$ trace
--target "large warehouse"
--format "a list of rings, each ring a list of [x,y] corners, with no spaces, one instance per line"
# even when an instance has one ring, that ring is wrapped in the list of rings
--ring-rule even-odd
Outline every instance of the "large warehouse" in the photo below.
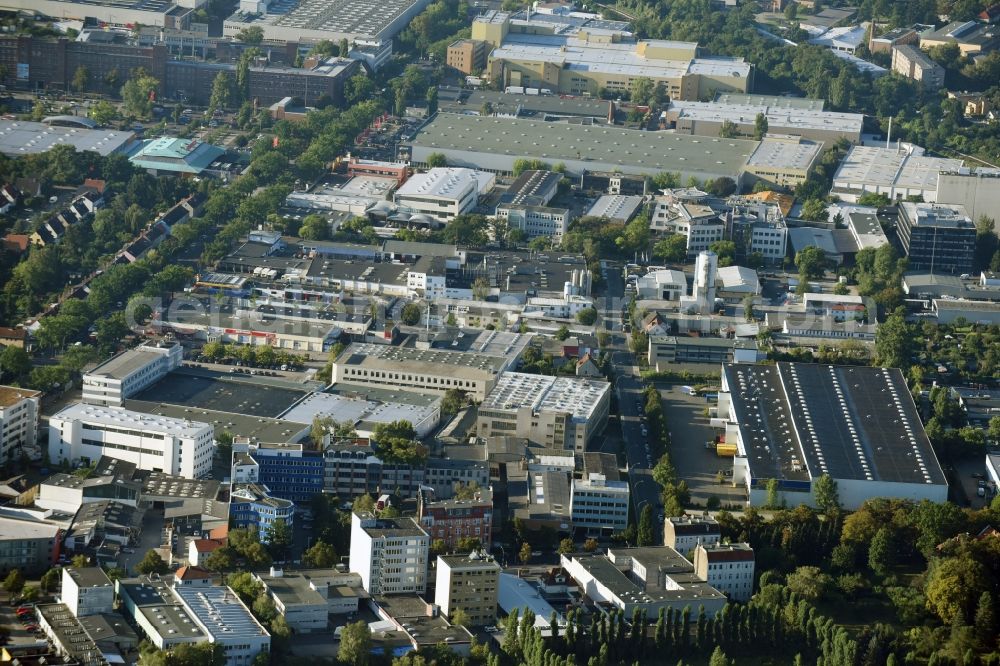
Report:
[[[758,141],[681,135],[663,132],[651,132],[614,127],[553,123],[523,119],[486,117],[441,113],[422,127],[409,143],[412,163],[425,164],[432,153],[442,153],[450,166],[461,166],[504,174],[512,174],[518,159],[537,159],[550,164],[564,164],[569,175],[579,176],[586,172],[599,171],[651,176],[665,171],[679,173],[683,181],[691,177],[701,180],[729,177],[739,182],[748,160],[759,145]]]
[[[939,502],[947,501],[948,485],[924,429],[901,371],[896,369],[779,362],[775,365],[724,364],[718,410],[720,418],[726,418],[726,442],[738,445],[733,468],[733,482],[745,484],[752,507],[767,503],[767,487],[772,478],[778,482],[779,498],[790,505],[814,505],[813,482],[825,473],[836,481],[842,506],[851,511],[871,497],[888,497]]]

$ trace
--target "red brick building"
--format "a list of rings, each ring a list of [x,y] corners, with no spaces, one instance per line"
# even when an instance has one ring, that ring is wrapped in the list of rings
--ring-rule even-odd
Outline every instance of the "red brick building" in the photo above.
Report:
[[[467,538],[478,538],[484,550],[489,551],[491,546],[491,535],[493,523],[493,512],[492,491],[488,489],[477,489],[472,499],[431,500],[427,493],[421,492],[418,496],[418,521],[423,529],[429,534],[432,542],[439,539],[444,541],[449,550],[457,550],[460,539]]]

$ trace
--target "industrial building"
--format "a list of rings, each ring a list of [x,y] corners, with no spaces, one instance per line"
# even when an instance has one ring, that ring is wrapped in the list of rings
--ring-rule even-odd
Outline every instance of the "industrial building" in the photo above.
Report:
[[[663,132],[650,132],[614,127],[545,122],[527,119],[472,116],[449,113],[439,113],[408,142],[412,163],[425,164],[432,153],[444,154],[449,165],[478,169],[501,174],[512,174],[516,160],[534,159],[551,164],[564,164],[568,176],[579,177],[589,171],[652,176],[665,171],[678,173],[683,181],[692,178],[704,181],[726,176],[741,184],[746,163],[758,145],[757,141],[688,136]]]
[[[22,452],[27,453],[26,448],[34,449],[37,443],[40,398],[41,392],[22,388],[0,385],[0,463],[17,459]]]
[[[1000,220],[1000,169],[977,167],[975,168],[962,168],[958,170],[943,170],[938,173],[936,202],[943,204],[955,204],[963,206],[971,219],[976,220],[985,215],[995,220]]]
[[[611,548],[606,553],[580,554],[561,554],[560,559],[561,565],[586,596],[597,604],[607,604],[621,610],[627,618],[636,610],[644,611],[648,617],[656,617],[661,609],[672,609],[679,614],[686,608],[697,609],[703,607],[707,617],[713,617],[727,604],[725,595],[697,576],[692,564],[672,548],[665,546],[632,548]]]
[[[360,573],[364,589],[371,595],[419,593],[426,592],[430,539],[428,535],[412,517],[381,519],[369,513],[351,513],[350,570]]]
[[[488,58],[487,70],[489,78],[502,86],[532,87],[562,94],[600,96],[601,89],[620,94],[629,91],[634,79],[647,78],[663,86],[670,98],[691,99],[709,98],[721,91],[748,92],[751,66],[741,58],[719,57],[703,57],[696,43],[659,40],[641,40],[635,43],[627,31],[583,27],[574,29],[564,24],[554,24],[544,17],[521,19],[507,13],[489,10],[475,19],[472,28],[471,39],[488,42],[493,49]]]
[[[818,162],[822,153],[823,143],[804,139],[800,137],[773,136],[769,135],[763,139],[748,158],[745,169],[746,175],[743,182],[748,185],[762,182],[770,186],[790,189],[804,182],[812,169]]]
[[[106,361],[83,375],[82,401],[90,404],[108,406],[122,406],[124,401],[157,382],[173,370],[181,366],[183,358],[183,349],[181,345],[176,343],[147,343],[121,353]]]
[[[854,510],[870,497],[892,497],[939,502],[946,501],[948,485],[926,434],[902,373],[898,369],[837,366],[780,362],[774,365],[724,364],[718,411],[719,417],[727,420],[725,441],[738,446],[733,465],[733,484],[745,486],[750,506],[762,506],[767,500],[767,485],[772,478],[778,484],[779,496],[790,505],[814,504],[813,486],[818,476],[829,475],[837,484],[840,501],[845,510]]]
[[[107,407],[77,403],[67,406],[51,416],[49,422],[48,454],[52,461],[86,462],[96,461],[104,454],[136,464],[141,469],[190,478],[197,478],[207,475],[211,470],[214,447],[214,429],[210,424],[184,419],[154,416],[118,407]]]
[[[20,120],[0,120],[0,153],[13,157],[43,153],[58,145],[68,145],[81,152],[86,151],[95,152],[102,156],[120,152],[126,152],[136,138],[128,131],[67,127]]]
[[[532,118],[545,121],[571,121],[587,119],[598,122],[610,123],[614,121],[615,104],[611,101],[585,97],[574,97],[550,94],[529,94],[522,92],[509,92],[463,89],[439,86],[438,93],[438,110],[450,113],[473,115]]]
[[[82,20],[86,18],[92,18],[111,26],[130,27],[136,24],[183,29],[189,27],[192,12],[204,4],[204,0],[189,0],[149,2],[148,0],[123,0],[119,2],[100,0],[88,2],[80,0],[3,0],[3,7],[7,10],[25,11],[44,15],[60,20]]]
[[[452,618],[457,611],[462,611],[467,618],[470,626],[481,626],[493,624],[496,620],[499,590],[499,579],[501,568],[494,558],[488,554],[488,549],[465,554],[449,555],[439,555],[437,559],[435,602],[448,617]]]
[[[938,29],[920,33],[919,45],[921,49],[929,49],[937,46],[952,45],[957,45],[962,56],[975,56],[987,53],[997,48],[1000,43],[1000,32],[995,25],[980,23],[976,21],[953,21]]]
[[[527,439],[550,448],[583,451],[593,436],[602,431],[606,423],[610,406],[610,386],[608,382],[578,378],[545,376],[513,372],[505,372],[500,374],[494,387],[483,400],[479,408],[477,426],[479,435],[483,437],[500,436],[514,436]]]
[[[347,348],[332,364],[332,383],[339,384],[406,388],[420,392],[442,394],[451,388],[466,392],[473,400],[483,400],[494,385],[499,374],[509,367],[515,358],[489,354],[431,349],[426,350],[365,343],[356,343]]]
[[[841,200],[856,203],[859,197],[866,193],[885,194],[891,201],[920,196],[926,202],[937,202],[938,174],[943,171],[959,171],[964,167],[961,160],[925,156],[923,147],[907,145],[896,147],[853,146],[848,153],[834,176],[832,194],[839,196]]]
[[[671,366],[681,363],[708,363],[715,364],[727,362],[754,363],[758,361],[758,346],[754,340],[739,338],[686,337],[669,335],[653,335],[649,337],[648,356],[648,364],[659,372],[669,370]]]
[[[813,141],[831,145],[842,138],[854,144],[860,143],[863,123],[863,114],[823,111],[823,100],[800,100],[809,104],[795,105],[796,99],[792,98],[757,95],[733,95],[721,94],[712,102],[691,101],[672,99],[663,116],[668,128],[680,133],[703,136],[720,136],[724,124],[729,123],[740,137],[753,137],[756,132],[756,118],[762,114],[767,120],[768,133],[797,136]]]
[[[961,274],[969,272],[974,260],[977,228],[962,206],[921,203],[901,202],[898,207],[899,213],[897,227],[898,235],[907,256],[909,270]]]
[[[630,491],[628,482],[619,479],[617,465],[607,473],[586,472],[584,478],[571,480],[571,518],[574,529],[584,529],[589,534],[608,536],[626,529],[628,525],[629,503]]]
[[[359,437],[369,437],[377,426],[399,420],[407,420],[412,426],[420,439],[427,436],[439,425],[441,401],[440,396],[373,388],[365,389],[352,386],[352,389],[339,392],[328,391],[311,393],[281,415],[281,419],[309,425],[318,417],[328,417],[339,423],[351,423]]]
[[[426,172],[413,175],[395,191],[394,200],[399,206],[443,220],[449,220],[459,215],[470,212],[478,203],[480,195],[489,191],[494,185],[494,176],[490,173],[464,168],[433,168]]]
[[[331,3],[320,0],[293,0],[289,2],[274,0],[241,0],[237,11],[223,22],[223,34],[231,38],[244,29],[253,26],[263,30],[265,40],[283,42],[315,42],[327,40],[337,43],[343,38],[356,45],[370,46],[377,51],[388,50],[391,55],[391,40],[419,13],[429,4],[429,0],[337,0]]]

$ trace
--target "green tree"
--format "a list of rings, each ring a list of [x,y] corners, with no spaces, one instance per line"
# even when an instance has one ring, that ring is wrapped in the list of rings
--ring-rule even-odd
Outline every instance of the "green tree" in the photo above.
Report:
[[[365,666],[370,662],[372,645],[371,631],[367,623],[363,620],[348,625],[343,628],[338,651],[338,657],[340,661],[352,665]]]
[[[51,592],[56,590],[60,584],[62,573],[61,568],[51,568],[42,575],[40,582],[41,589],[46,592]]]
[[[169,572],[169,566],[155,550],[150,549],[136,566],[136,570],[140,573],[148,575],[153,573],[160,574],[165,574]]]
[[[329,222],[325,216],[313,213],[315,214],[306,215],[299,230],[299,237],[310,240],[328,240],[330,237],[330,227]]]
[[[739,128],[737,124],[725,118],[720,128],[720,138],[739,138]]]
[[[239,31],[235,37],[237,41],[250,45],[259,45],[263,42],[264,36],[264,32],[262,28],[258,26],[249,26]]]
[[[22,349],[14,346],[7,346],[0,353],[0,378],[8,382],[13,380],[15,381],[30,372],[32,364],[29,354]]]
[[[809,198],[804,201],[801,214],[804,219],[817,222],[826,222],[828,219],[827,205],[821,198]]]
[[[569,338],[570,332],[567,326],[563,325],[554,333],[555,340],[564,341]]]
[[[265,532],[263,541],[267,542],[267,548],[275,558],[281,559],[291,544],[292,538],[291,528],[284,519],[279,518],[270,523]]]
[[[560,541],[558,548],[558,552],[561,554],[566,554],[571,553],[575,551],[575,544],[571,538],[565,538]]]
[[[997,621],[993,598],[989,592],[984,591],[980,596],[977,604],[973,622],[979,643],[979,649],[985,653],[991,652],[997,649],[1000,626]]]
[[[462,409],[466,404],[468,400],[466,393],[458,389],[448,389],[445,393],[442,399],[441,410],[442,414],[448,416],[452,416]]]
[[[801,566],[786,577],[786,587],[795,594],[809,601],[817,601],[829,590],[832,584],[832,579],[829,575],[822,572],[818,567],[810,566]]]
[[[20,569],[15,568],[10,571],[4,580],[4,589],[8,592],[10,602],[13,603],[14,598],[21,593],[25,585],[25,578]]]
[[[814,501],[818,509],[828,514],[837,513],[840,509],[839,493],[836,481],[828,474],[822,474],[813,484]]]
[[[228,547],[221,547],[213,551],[205,558],[204,567],[210,571],[221,572],[231,569],[235,566],[234,551]]]
[[[799,271],[800,280],[805,281],[816,278],[822,277],[825,267],[826,261],[825,252],[817,246],[808,246],[799,251],[795,257],[795,263]]]
[[[160,83],[157,79],[140,70],[137,74],[125,82],[121,89],[121,93],[125,114],[130,117],[145,119],[151,117],[153,102]]]
[[[630,91],[630,98],[633,103],[639,105],[652,105],[654,102],[655,85],[651,78],[645,77],[638,77],[631,80]]]
[[[72,87],[78,92],[83,92],[87,87],[89,79],[89,70],[84,66],[80,64],[75,71],[72,80]]]
[[[769,127],[767,118],[764,113],[758,113],[755,118],[754,127],[754,138],[759,141],[768,133]]]
[[[667,262],[678,263],[684,261],[687,256],[687,238],[681,234],[672,234],[658,241],[653,245],[653,256]]]
[[[720,646],[716,646],[710,657],[709,666],[730,666],[730,661]]]
[[[776,509],[780,507],[780,490],[779,481],[773,478],[768,480],[766,487],[766,507],[770,509]]]
[[[527,564],[530,560],[532,555],[532,551],[530,543],[524,542],[521,547],[519,553],[519,557],[522,564]]]
[[[401,309],[401,320],[405,325],[412,326],[419,324],[423,314],[422,308],[417,303],[408,303]]]
[[[208,107],[209,111],[229,108],[232,96],[233,82],[232,78],[228,72],[220,71],[216,76],[213,82],[212,90]]]
[[[100,100],[93,103],[88,112],[88,117],[100,126],[108,126],[118,118],[118,109],[108,101]]]
[[[303,557],[303,561],[309,566],[319,568],[330,568],[337,564],[338,559],[337,554],[333,547],[321,540],[317,540],[313,545],[304,552]]]
[[[896,546],[895,545],[892,531],[886,527],[882,527],[878,531],[869,546],[868,565],[877,574],[881,576],[886,576],[894,563]]]
[[[440,168],[447,167],[447,158],[443,153],[435,152],[428,155],[427,162],[427,166],[430,168]]]
[[[944,622],[957,627],[973,619],[975,609],[981,596],[986,591],[986,581],[990,579],[988,572],[981,563],[970,557],[952,557],[936,559],[932,562],[925,589],[928,608]]]
[[[450,620],[453,625],[460,626],[467,626],[470,622],[468,615],[463,609],[457,607],[451,614]]]
[[[637,534],[637,545],[641,547],[654,545],[656,542],[656,535],[653,511],[653,507],[647,503],[643,507],[640,517]]]
[[[593,307],[589,307],[583,309],[576,314],[576,321],[584,325],[590,326],[596,323],[598,315],[597,309]]]
[[[876,329],[875,353],[874,362],[876,366],[895,368],[899,368],[905,371],[910,366],[910,359],[912,340],[902,311],[897,311],[891,315]]]

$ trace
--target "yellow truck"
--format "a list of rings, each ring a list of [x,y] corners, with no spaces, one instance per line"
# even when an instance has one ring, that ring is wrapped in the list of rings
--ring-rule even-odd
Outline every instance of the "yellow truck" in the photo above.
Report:
[[[719,457],[734,457],[737,453],[737,448],[736,444],[728,443],[718,443],[716,446],[716,452]]]

